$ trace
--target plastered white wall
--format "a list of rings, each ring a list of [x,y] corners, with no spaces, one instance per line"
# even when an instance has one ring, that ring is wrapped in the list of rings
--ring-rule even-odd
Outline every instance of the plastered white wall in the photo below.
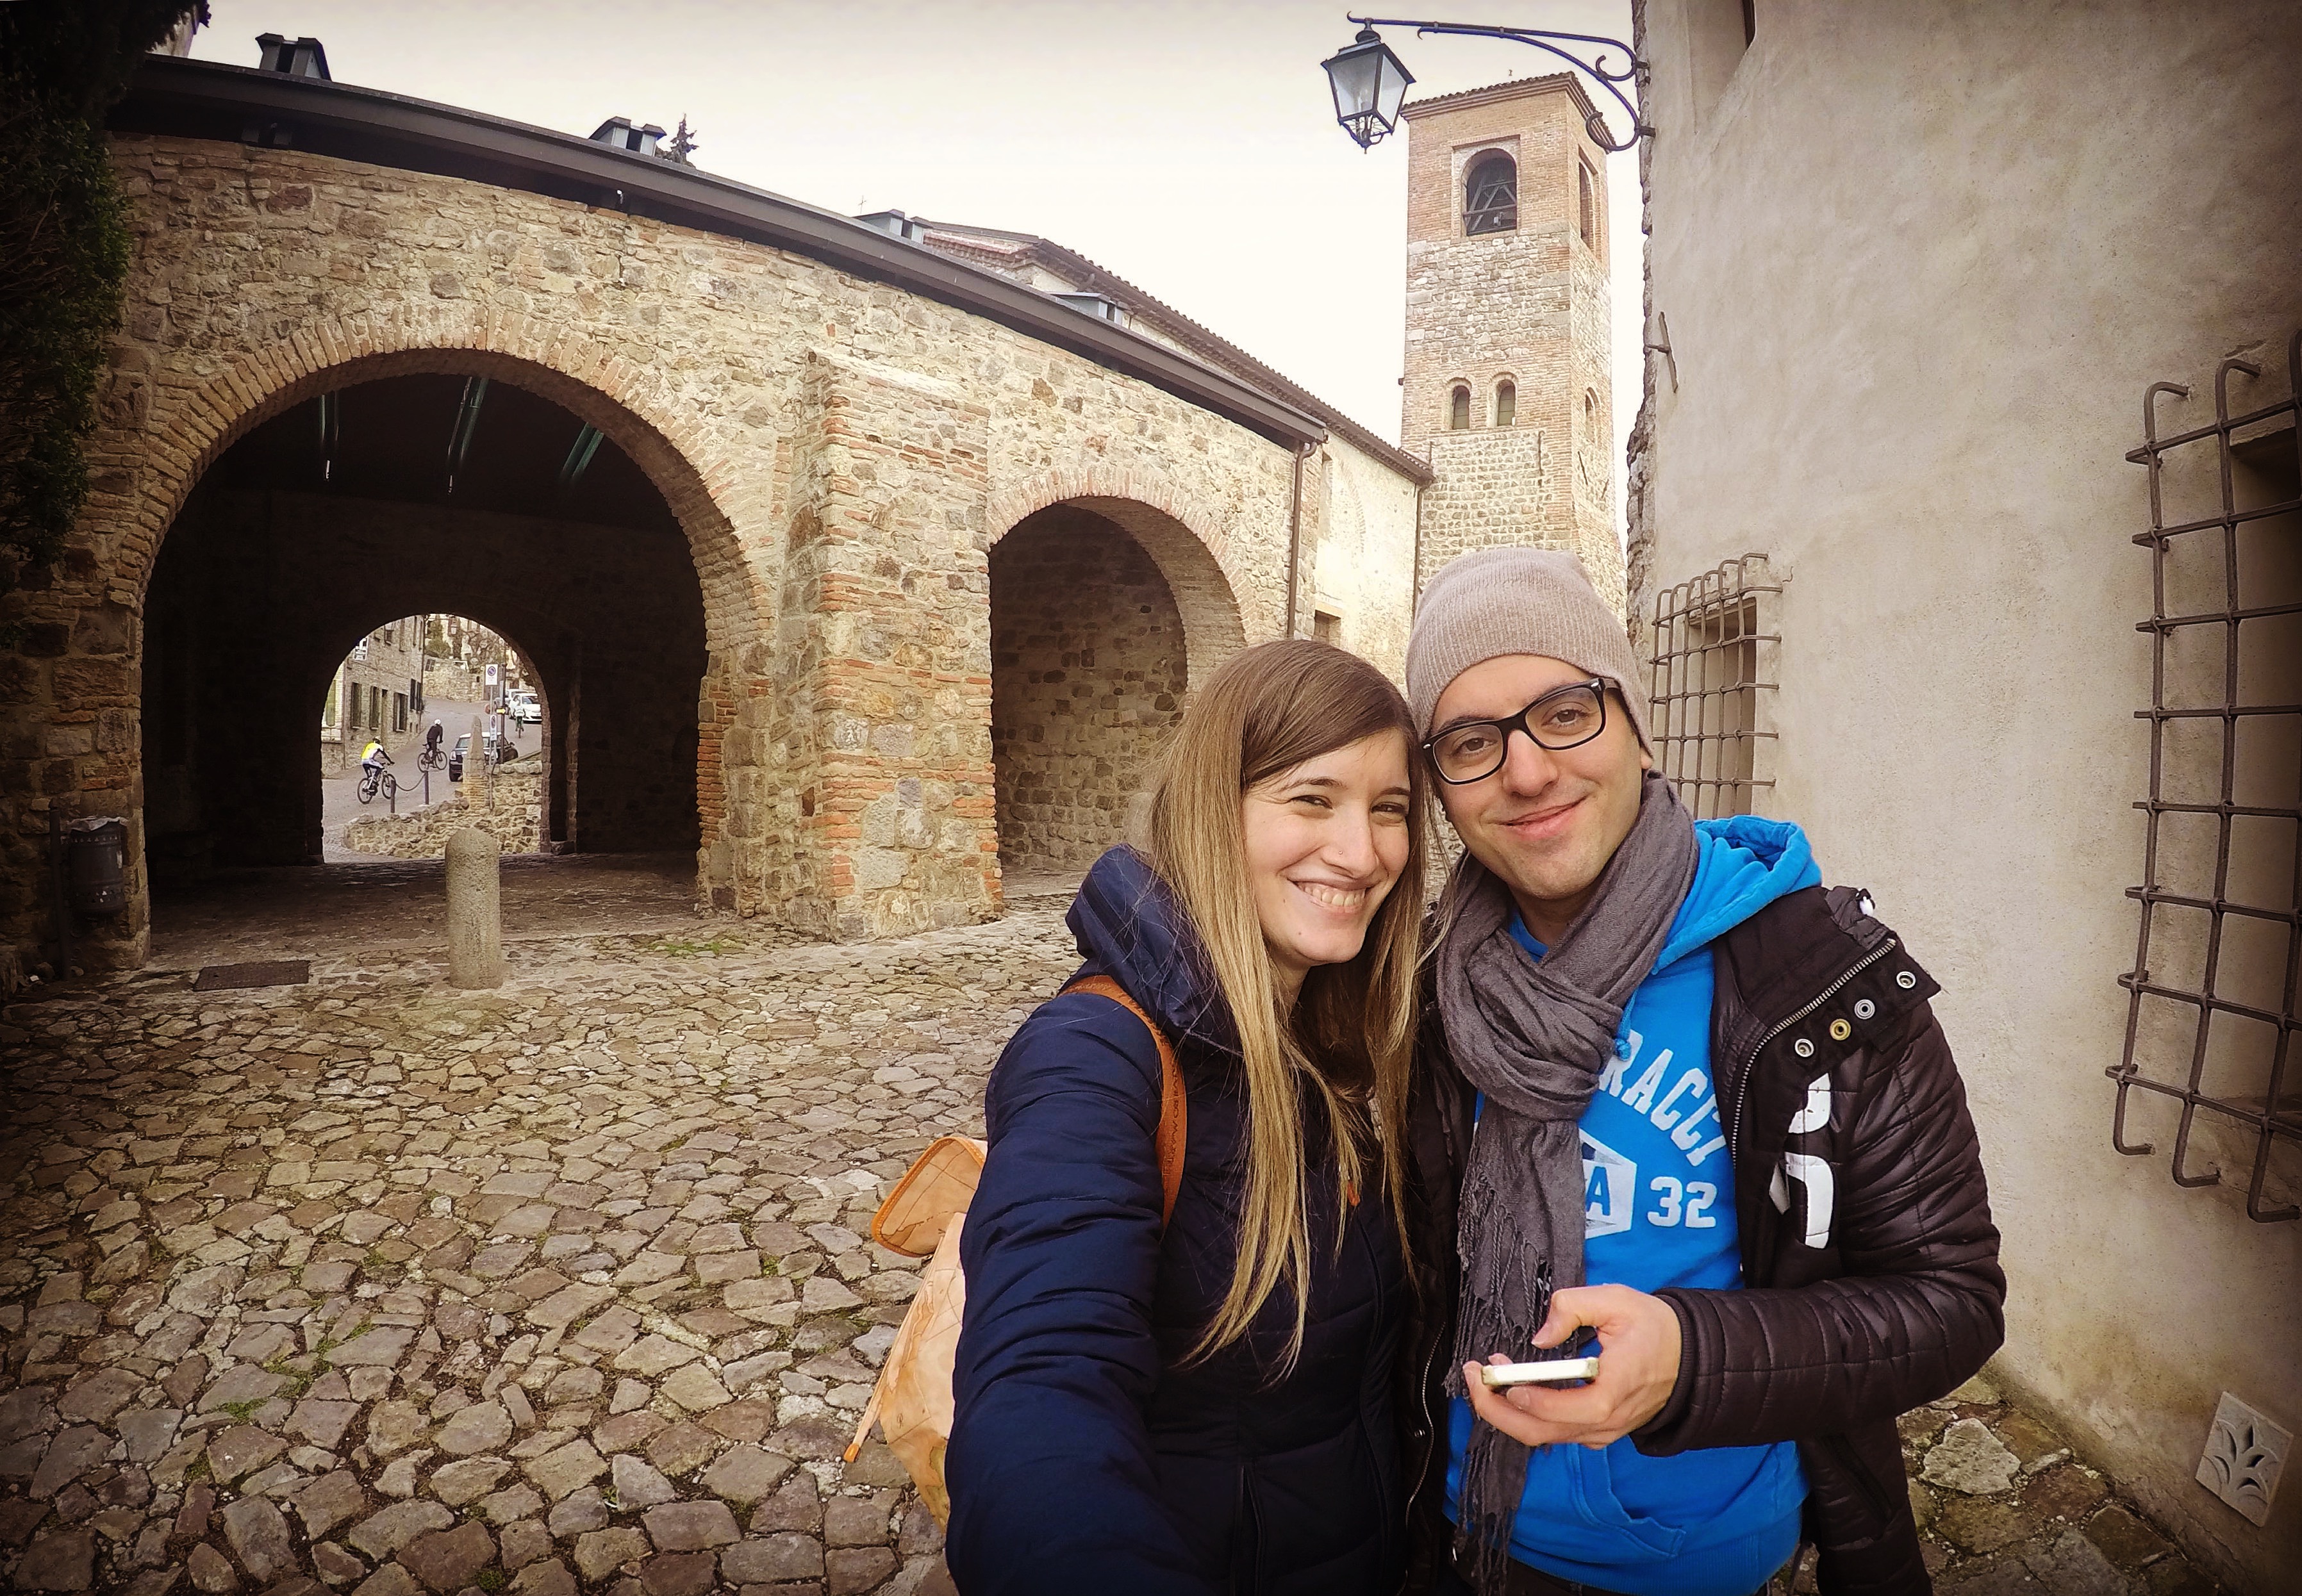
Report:
[[[1341,645],[1368,659],[1396,680],[1402,680],[1415,581],[1416,484],[1338,435],[1331,437],[1322,452],[1325,518],[1314,567],[1317,600],[1339,605]],[[1307,617],[1299,629],[1309,635]]]
[[[2283,0],[2189,5],[1878,0],[1853,12],[1819,0],[1758,0],[1756,43],[1713,25],[1722,0],[1649,0],[1651,308],[1667,316],[1677,383],[1654,357],[1652,563],[1635,609],[1663,588],[1747,550],[1767,552],[1784,575],[1779,813],[1808,825],[1830,879],[1863,884],[1945,990],[1936,1004],[1961,1060],[1983,1140],[2011,1284],[2002,1373],[2239,1590],[2291,1592],[2302,1566],[2302,1480],[2288,1479],[2264,1529],[2252,1526],[2190,1481],[2221,1390],[2302,1430],[2302,1225],[2251,1222],[2239,1189],[2180,1190],[2170,1178],[2171,1115],[2147,1118],[2156,1156],[2113,1152],[2111,1067],[2121,1060],[2136,928],[2148,739],[2132,711],[2149,703],[2150,556],[2129,539],[2149,525],[2145,472],[2121,458],[2140,441],[2144,387],[2178,380],[2201,396],[2165,412],[2175,425],[2209,413],[2215,363],[2250,349],[2269,370],[2254,393],[2283,394],[2286,338],[2302,318],[2302,7]]]

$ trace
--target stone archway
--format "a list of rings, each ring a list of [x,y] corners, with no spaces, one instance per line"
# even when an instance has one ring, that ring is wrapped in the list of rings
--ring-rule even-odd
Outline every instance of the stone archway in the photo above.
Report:
[[[1073,874],[1129,833],[1138,801],[1195,684],[1243,643],[1238,610],[1213,550],[1173,517],[1136,500],[1087,494],[1035,509],[1004,532],[990,550],[991,740],[996,784],[995,816],[1003,876],[1012,880]]]
[[[611,359],[594,361],[556,329],[527,326],[521,318],[475,318],[459,325],[320,322],[294,330],[221,368],[204,363],[198,374],[127,369],[118,374],[90,453],[98,488],[88,515],[105,565],[53,623],[34,623],[29,652],[51,657],[56,701],[48,711],[102,724],[75,767],[80,809],[127,814],[130,823],[130,910],[100,933],[91,950],[99,963],[138,964],[148,947],[149,908],[140,737],[144,604],[168,533],[215,462],[257,427],[321,395],[381,380],[426,374],[492,379],[550,400],[614,443],[655,487],[676,524],[681,556],[702,594],[701,687],[681,695],[679,752],[691,771],[699,893],[725,907],[741,907],[729,841],[747,829],[741,794],[757,794],[767,784],[744,779],[764,753],[742,730],[767,672],[762,573],[747,552],[730,512],[765,518],[764,507],[738,500],[719,445],[676,446],[669,434],[685,421],[656,376]],[[9,918],[30,932],[41,910],[20,891]],[[470,607],[443,594],[406,603],[405,611]],[[38,861],[14,857],[15,875],[37,879]],[[713,462],[722,481],[717,487],[690,455]]]
[[[699,841],[694,711],[706,660],[704,609],[685,542],[661,494],[628,458],[561,408],[507,382],[488,391],[452,376],[400,374],[335,390],[329,401],[281,412],[220,454],[177,517],[146,591],[147,632],[180,657],[147,660],[147,777],[182,752],[206,803],[152,819],[147,844],[159,851],[172,827],[206,834],[219,863],[294,864],[321,856],[319,779],[307,763],[278,756],[308,733],[308,698],[349,644],[399,615],[462,612],[517,638],[553,691],[553,795],[576,798],[576,760],[587,752],[577,827],[572,804],[555,803],[550,835],[579,852],[693,851]],[[453,426],[470,449],[455,451],[462,483],[444,494],[436,441]],[[585,464],[580,492],[553,480],[564,456]],[[189,670],[198,685],[191,694],[168,691]]]
[[[1188,651],[1187,677],[1192,687],[1245,643],[1249,627],[1241,597],[1256,591],[1237,562],[1221,518],[1168,483],[1134,473],[1092,466],[1052,475],[994,499],[988,523],[996,531],[990,549],[1037,512],[1065,503],[1090,512],[1126,532],[1158,567],[1177,608]],[[1276,609],[1252,629],[1262,634],[1276,636],[1281,629]]]
[[[549,399],[615,443],[647,475],[676,517],[702,592],[707,657],[684,747],[693,762],[699,892],[724,907],[739,907],[740,872],[732,868],[730,838],[756,829],[729,793],[760,793],[765,784],[745,778],[765,752],[741,733],[766,675],[763,575],[735,526],[767,521],[764,485],[728,468],[724,443],[699,433],[682,448],[674,433],[695,433],[695,416],[658,374],[590,350],[559,327],[458,306],[398,318],[317,318],[276,329],[259,349],[224,362],[184,352],[157,364],[122,363],[105,398],[104,422],[88,449],[97,483],[88,517],[107,570],[63,600],[63,620],[34,623],[30,651],[55,659],[55,710],[80,711],[62,700],[92,693],[88,710],[106,727],[76,772],[83,800],[131,819],[131,908],[99,944],[99,963],[143,962],[149,928],[140,750],[136,743],[145,597],[165,537],[207,471],[240,437],[315,396],[395,375],[444,374],[499,379]],[[29,922],[38,907],[18,901],[10,918]]]
[[[488,619],[436,607],[382,618],[368,606],[360,625],[321,647],[303,686],[305,724],[320,727],[321,859],[381,853],[401,858],[443,859],[445,836],[468,814],[484,807],[483,825],[504,841],[504,853],[571,853],[581,830],[568,799],[575,796],[568,716],[570,654],[545,616],[535,609],[490,601],[462,608],[488,610]],[[534,724],[487,713],[481,672],[435,668],[422,634],[401,626],[449,617],[483,626],[516,658],[542,716]],[[382,741],[392,760],[396,795],[355,808],[360,752],[372,737]],[[147,700],[147,813],[155,895],[167,893],[159,863],[167,836],[154,785],[159,776],[150,728],[156,719]],[[481,788],[472,778],[482,773],[466,745],[480,746],[500,727],[508,743],[507,759],[533,762]],[[418,693],[401,723],[388,685],[379,705],[378,677],[396,683],[399,666],[416,670]],[[393,846],[379,849],[356,838],[349,823],[384,817],[402,823],[385,831]],[[466,757],[428,771],[420,763],[426,729],[439,725],[443,756],[464,749]],[[463,809],[423,811],[461,798]],[[164,930],[169,918],[164,903],[155,911]],[[449,678],[462,678],[469,685],[459,693]]]

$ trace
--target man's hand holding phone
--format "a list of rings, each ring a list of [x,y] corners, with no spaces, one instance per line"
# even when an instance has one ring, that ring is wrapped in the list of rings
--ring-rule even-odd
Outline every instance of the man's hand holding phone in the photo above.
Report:
[[[1513,1383],[1501,1390],[1489,1388],[1477,1364],[1466,1364],[1463,1375],[1477,1417],[1529,1446],[1570,1442],[1600,1449],[1651,1419],[1668,1401],[1679,1373],[1681,1336],[1676,1313],[1662,1299],[1617,1284],[1567,1289],[1555,1293],[1548,1319],[1533,1338],[1535,1348],[1557,1347],[1584,1325],[1596,1330],[1602,1349],[1589,1385],[1557,1390],[1543,1382]],[[1509,1356],[1498,1352],[1490,1360],[1492,1365],[1510,1365]]]

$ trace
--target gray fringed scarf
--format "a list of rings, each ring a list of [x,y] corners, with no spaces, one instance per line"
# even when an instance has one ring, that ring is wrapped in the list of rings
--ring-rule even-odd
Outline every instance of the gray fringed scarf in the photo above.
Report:
[[[1698,855],[1693,821],[1662,777],[1648,774],[1634,826],[1600,877],[1588,906],[1540,962],[1529,959],[1508,932],[1515,905],[1504,884],[1466,853],[1449,886],[1448,927],[1439,953],[1438,1000],[1452,1060],[1485,1098],[1461,1190],[1458,1239],[1463,1277],[1450,1393],[1463,1396],[1461,1365],[1501,1352],[1523,1359],[1548,1314],[1552,1291],[1583,1283],[1584,1195],[1578,1125],[1631,995],[1650,971],[1692,881]],[[1511,1532],[1524,1491],[1529,1449],[1483,1423],[1474,1426],[1464,1465],[1459,1541],[1480,1596],[1501,1591]]]

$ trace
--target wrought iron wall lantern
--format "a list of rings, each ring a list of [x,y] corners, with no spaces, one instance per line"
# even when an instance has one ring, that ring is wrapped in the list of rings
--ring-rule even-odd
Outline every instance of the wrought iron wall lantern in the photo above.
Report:
[[[1361,27],[1353,43],[1322,63],[1330,77],[1338,122],[1364,150],[1395,130],[1406,88],[1416,80],[1375,30],[1385,26],[1413,28],[1420,36],[1446,35],[1499,38],[1524,44],[1549,52],[1599,83],[1630,115],[1633,126],[1627,138],[1617,142],[1603,113],[1594,109],[1586,123],[1592,139],[1609,154],[1628,149],[1654,130],[1642,121],[1637,103],[1624,92],[1623,84],[1641,91],[1649,70],[1625,42],[1609,38],[1549,30],[1354,16],[1347,18]],[[1626,64],[1617,70],[1609,67],[1606,48],[1620,51]],[[1566,46],[1603,46],[1586,60]]]

